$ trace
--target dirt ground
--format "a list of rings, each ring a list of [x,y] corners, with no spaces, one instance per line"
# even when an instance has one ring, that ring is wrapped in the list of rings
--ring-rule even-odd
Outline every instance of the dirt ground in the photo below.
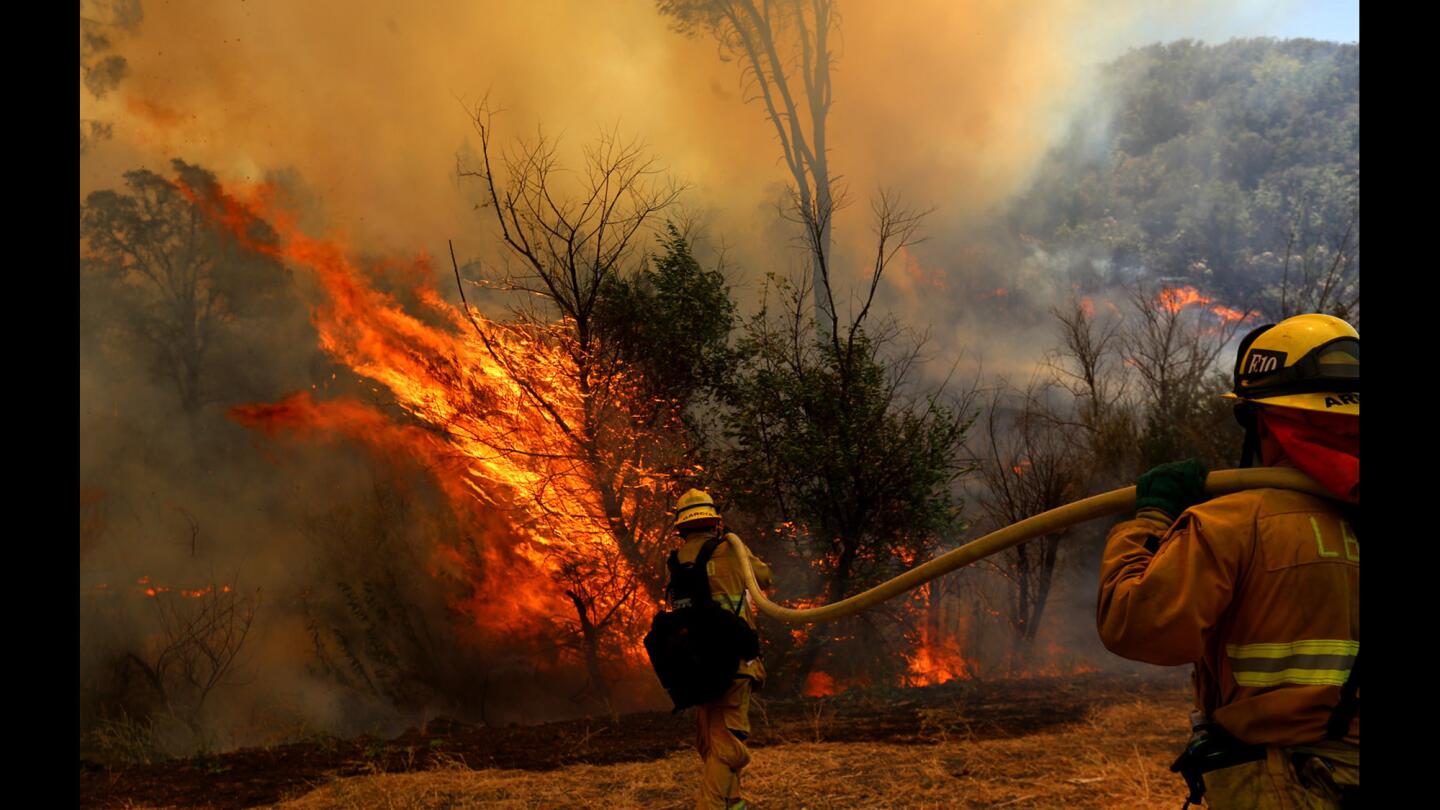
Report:
[[[744,789],[756,808],[925,807],[1178,807],[1183,786],[1167,768],[1187,737],[1188,678],[1174,670],[1138,675],[1091,674],[1052,679],[951,683],[928,688],[863,690],[820,699],[757,700],[752,715],[752,764],[746,773]],[[81,762],[80,806],[102,808],[348,808],[537,808],[606,807],[679,808],[689,806],[699,762],[690,746],[694,718],[659,712],[522,727],[490,728],[438,720],[393,739],[322,740],[116,770]]]

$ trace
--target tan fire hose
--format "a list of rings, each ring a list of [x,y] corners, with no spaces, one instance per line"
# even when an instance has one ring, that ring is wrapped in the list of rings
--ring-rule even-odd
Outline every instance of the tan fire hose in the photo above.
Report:
[[[744,543],[732,535],[728,541],[740,562],[747,590],[762,613],[786,623],[815,623],[837,619],[857,613],[971,563],[1039,536],[1052,533],[1089,520],[1132,510],[1135,502],[1135,486],[1130,486],[1087,498],[1028,518],[961,546],[863,592],[831,604],[805,609],[788,608],[768,600],[758,585]],[[1276,488],[1300,491],[1323,497],[1332,497],[1319,485],[1299,471],[1286,468],[1254,468],[1216,471],[1209,474],[1204,490],[1211,496],[1258,488]]]

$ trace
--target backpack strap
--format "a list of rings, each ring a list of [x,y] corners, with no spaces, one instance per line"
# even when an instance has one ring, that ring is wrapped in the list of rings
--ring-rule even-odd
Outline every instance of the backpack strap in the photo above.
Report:
[[[749,596],[749,594],[742,582],[740,598],[734,602],[731,608],[732,612],[737,616],[741,616],[746,600]],[[733,536],[738,540],[738,536],[731,532],[727,532],[723,535],[723,539],[727,541]]]
[[[708,563],[716,549],[733,534],[728,532],[723,535],[717,533],[703,545],[694,562],[696,569],[703,569]],[[745,595],[743,591],[741,598],[731,607],[731,611],[737,616],[741,615],[744,605]]]
[[[668,580],[665,587],[665,597],[667,602],[673,603],[676,597],[675,590],[675,581],[680,565],[678,557],[678,551],[672,550],[668,556],[666,562],[668,574]]]
[[[703,545],[693,564],[698,568],[705,567],[718,546],[725,538],[717,533],[712,537]]]

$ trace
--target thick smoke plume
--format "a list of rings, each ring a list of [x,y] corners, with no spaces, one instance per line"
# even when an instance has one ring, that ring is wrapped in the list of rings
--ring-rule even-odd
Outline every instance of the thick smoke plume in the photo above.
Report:
[[[415,256],[439,255],[450,238],[463,258],[495,259],[495,240],[476,211],[477,190],[456,177],[457,158],[475,154],[468,107],[488,93],[509,138],[545,130],[576,151],[603,129],[638,137],[690,187],[685,204],[700,214],[711,251],[724,248],[743,309],[766,271],[790,272],[803,258],[775,217],[785,178],[770,123],[745,97],[736,65],[718,61],[714,43],[672,32],[651,2],[411,3],[151,4],[109,47],[125,58],[81,86],[81,119],[105,122],[110,139],[87,143],[82,156],[80,194],[124,187],[124,173],[141,166],[168,177],[175,157],[214,172],[222,184],[271,183],[289,194],[305,228],[327,231],[368,254],[405,258],[376,271],[376,283],[402,299],[449,269]],[[348,729],[371,719],[338,702],[312,661],[316,635],[326,631],[308,599],[317,576],[346,574],[317,561],[343,558],[334,541],[368,497],[379,511],[401,509],[377,494],[414,472],[390,470],[354,447],[280,448],[222,415],[233,404],[277,401],[299,390],[379,402],[377,390],[323,353],[309,319],[320,298],[314,280],[297,275],[273,318],[237,324],[257,335],[249,351],[211,369],[210,399],[200,410],[186,413],[155,368],[114,348],[126,339],[107,298],[81,296],[82,680],[104,691],[117,653],[142,646],[154,612],[143,591],[158,584],[176,591],[228,586],[262,592],[254,628],[234,686],[213,710],[237,733],[227,742],[254,742],[278,726]],[[931,328],[940,376],[963,350],[993,370],[1028,369],[1051,339],[1045,311],[1067,291],[1056,283],[1074,261],[983,237],[984,229],[1029,182],[1043,157],[1079,115],[1107,118],[1091,72],[1155,19],[1154,5],[1130,1],[958,4],[928,0],[896,7],[858,2],[843,6],[831,132],[832,162],[856,202],[836,220],[837,291],[861,274],[871,248],[864,198],[880,186],[900,190],[915,206],[936,208],[925,227],[932,240],[913,248],[891,276],[885,301],[906,324]],[[394,535],[373,541],[418,548],[423,570],[428,536],[446,529],[398,521]],[[525,683],[524,656],[518,650],[491,663],[497,684]],[[420,613],[442,614],[449,594],[423,595],[414,583],[399,583]],[[1173,20],[1220,14],[1211,3],[1169,5],[1159,14]],[[538,699],[495,720],[564,713],[564,700],[543,706]],[[413,480],[410,510],[422,510],[437,494]],[[1004,340],[985,337],[998,322],[1006,325]],[[414,697],[416,717],[433,709]]]
[[[324,202],[327,218],[361,245],[402,255],[455,237],[477,250],[481,234],[454,177],[454,154],[473,136],[462,105],[490,92],[517,135],[542,127],[577,147],[609,125],[645,139],[676,174],[694,184],[693,204],[717,211],[715,226],[744,258],[771,259],[764,251],[751,257],[741,235],[764,232],[783,174],[770,125],[756,104],[746,104],[737,65],[719,62],[713,42],[674,34],[650,2],[592,3],[551,1],[525,4],[426,3],[201,4],[148,8],[142,26],[124,45],[130,76],[104,99],[82,98],[82,116],[112,120],[117,137],[82,163],[82,192],[116,183],[120,171],[177,156],[210,168],[227,180],[257,180],[271,170],[293,167]],[[1005,3],[964,6],[929,0],[898,9],[870,3],[844,5],[835,80],[831,162],[859,202],[880,185],[898,188],[921,206],[939,206],[931,230],[946,233],[1015,193],[1087,95],[1089,68],[1114,55],[1151,3],[1049,0],[1021,11]],[[863,204],[842,213],[837,233],[863,262],[866,243]],[[1218,13],[1211,4],[1174,5],[1166,15],[1188,17]]]

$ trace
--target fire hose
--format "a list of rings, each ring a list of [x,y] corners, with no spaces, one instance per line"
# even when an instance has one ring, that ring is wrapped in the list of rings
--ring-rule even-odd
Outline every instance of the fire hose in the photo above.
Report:
[[[950,551],[865,591],[830,604],[804,609],[789,608],[771,601],[763,594],[750,564],[748,551],[740,539],[730,535],[731,552],[739,559],[747,591],[762,613],[785,623],[815,623],[835,620],[858,613],[964,566],[1037,537],[1055,533],[1086,521],[1132,510],[1136,501],[1135,486],[1130,486],[1090,497],[1044,512],[1000,529]],[[1285,468],[1253,468],[1216,471],[1209,474],[1205,486],[1206,493],[1215,496],[1249,489],[1270,488],[1294,490],[1328,498],[1333,497],[1318,484],[1297,470]]]

